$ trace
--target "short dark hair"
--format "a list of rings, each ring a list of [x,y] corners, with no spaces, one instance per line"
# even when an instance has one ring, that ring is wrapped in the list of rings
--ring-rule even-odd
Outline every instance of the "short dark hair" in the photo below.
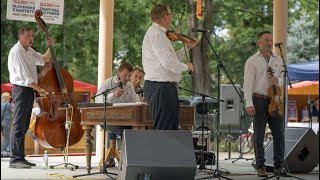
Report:
[[[168,10],[169,6],[165,4],[156,4],[152,7],[151,12],[151,20],[154,21],[162,17],[167,13],[168,13]]]
[[[131,72],[133,71],[133,67],[130,63],[126,62],[122,62],[119,67],[118,71],[120,72],[124,70],[125,69],[126,69]]]
[[[19,37],[25,33],[23,32],[30,31],[34,30],[30,27],[21,27],[20,29],[19,27],[18,34],[18,38],[21,38]]]
[[[145,73],[143,69],[139,67],[135,67],[132,72],[136,71],[136,70],[144,74],[145,76]]]
[[[260,38],[265,34],[273,34],[269,31],[263,31],[258,34],[258,40]]]

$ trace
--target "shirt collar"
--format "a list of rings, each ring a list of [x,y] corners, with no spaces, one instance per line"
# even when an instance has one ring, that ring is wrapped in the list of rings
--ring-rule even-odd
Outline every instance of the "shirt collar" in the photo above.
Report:
[[[260,50],[261,49],[258,49],[257,54],[263,56],[263,55]],[[271,50],[271,57],[275,57],[275,55]]]
[[[23,46],[20,41],[17,42],[19,49],[21,49],[25,51],[29,51],[30,47],[26,50]]]
[[[118,76],[116,76],[118,75],[114,76],[113,81],[115,84],[119,84],[120,80]]]
[[[165,33],[167,32],[167,29],[160,25],[156,23],[152,23],[152,26],[158,29],[159,29]]]

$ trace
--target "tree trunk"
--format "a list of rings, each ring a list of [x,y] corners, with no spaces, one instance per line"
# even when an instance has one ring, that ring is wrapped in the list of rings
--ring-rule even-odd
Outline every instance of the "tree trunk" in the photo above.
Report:
[[[213,95],[212,82],[211,77],[210,79],[209,62],[213,58],[209,58],[207,52],[208,52],[209,44],[204,36],[198,36],[198,33],[192,32],[190,30],[191,37],[201,37],[198,47],[192,49],[190,53],[191,61],[193,63],[195,71],[193,75],[192,82],[193,87],[194,91],[208,95]],[[212,0],[205,0],[205,4],[203,14],[202,28],[212,30],[213,28],[213,5]],[[189,14],[189,29],[198,28],[198,20],[196,14],[196,4],[194,0],[189,0],[190,5],[191,9],[191,14]],[[210,41],[210,35],[208,32],[207,36]]]

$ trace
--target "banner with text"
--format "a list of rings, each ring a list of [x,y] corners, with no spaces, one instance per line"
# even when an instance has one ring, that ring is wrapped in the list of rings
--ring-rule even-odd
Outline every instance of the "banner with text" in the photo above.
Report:
[[[7,19],[11,20],[15,20],[26,21],[35,22],[35,10],[39,9],[42,10],[43,14],[41,17],[46,23],[51,24],[62,24],[63,22],[64,4],[64,0],[8,0],[7,5]]]

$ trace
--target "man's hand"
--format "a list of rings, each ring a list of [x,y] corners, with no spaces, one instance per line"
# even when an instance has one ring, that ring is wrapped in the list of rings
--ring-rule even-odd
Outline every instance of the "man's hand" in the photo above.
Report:
[[[141,97],[140,99],[139,97],[139,102],[144,102],[145,101],[145,97]]]
[[[40,96],[45,96],[49,94],[45,89],[41,88],[40,88],[36,91],[38,92]]]
[[[270,79],[273,85],[277,85],[278,83],[278,78],[274,77],[270,77],[272,78]]]
[[[249,106],[251,107],[247,107],[246,110],[248,114],[248,115],[253,116],[255,115],[255,110],[254,106]]]
[[[199,41],[198,39],[194,38],[192,39],[195,41],[191,41],[187,43],[186,42],[186,46],[189,50],[198,45]]]
[[[123,94],[123,90],[119,88],[118,88],[113,92],[113,96],[116,98],[119,97]]]
[[[193,64],[188,62],[189,63],[186,63],[188,67],[188,70],[191,71],[192,74],[194,71],[194,69]]]

